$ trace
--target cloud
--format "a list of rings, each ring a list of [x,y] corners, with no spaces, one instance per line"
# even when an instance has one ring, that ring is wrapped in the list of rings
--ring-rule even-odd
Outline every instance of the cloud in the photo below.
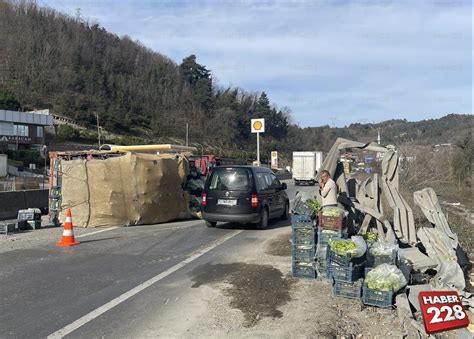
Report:
[[[472,47],[470,2],[402,1],[188,1],[179,0],[100,2],[64,0],[60,2],[69,8],[80,8],[83,16],[97,19],[109,31],[122,35],[126,34],[158,52],[168,56],[178,63],[187,55],[196,54],[199,62],[207,66],[223,87],[230,84],[252,91],[265,90],[276,105],[291,107],[295,121],[304,126],[327,124],[326,117],[337,117],[337,124],[345,125],[358,120],[379,121],[394,118],[421,119],[441,116],[452,112],[471,113],[471,61]]]

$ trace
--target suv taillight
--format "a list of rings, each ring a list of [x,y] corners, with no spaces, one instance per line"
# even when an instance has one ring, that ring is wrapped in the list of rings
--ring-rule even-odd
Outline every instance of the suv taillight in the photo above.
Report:
[[[208,194],[204,193],[202,195],[202,206],[206,206],[207,204],[207,195]]]
[[[252,194],[251,197],[251,206],[253,207],[257,207],[258,205],[258,196],[256,194]]]

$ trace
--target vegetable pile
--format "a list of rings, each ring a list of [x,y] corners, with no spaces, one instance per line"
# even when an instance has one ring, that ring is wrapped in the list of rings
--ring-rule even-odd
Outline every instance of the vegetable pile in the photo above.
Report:
[[[363,237],[367,242],[372,243],[376,241],[378,241],[377,240],[378,235],[374,232],[369,231],[364,234],[363,233]]]
[[[339,240],[331,240],[329,243],[330,248],[337,254],[340,255],[344,255],[348,253],[356,253],[357,249],[357,245],[351,240],[347,239],[341,239]]]
[[[307,199],[305,203],[314,213],[318,213],[320,211],[321,207],[318,201],[314,199]]]
[[[343,210],[337,207],[325,207],[322,212],[322,215],[328,217],[339,217],[342,215],[343,211]]]
[[[395,292],[399,290],[407,284],[407,282],[403,274],[396,266],[386,264],[382,264],[367,273],[365,280],[369,289],[386,292],[393,290]]]

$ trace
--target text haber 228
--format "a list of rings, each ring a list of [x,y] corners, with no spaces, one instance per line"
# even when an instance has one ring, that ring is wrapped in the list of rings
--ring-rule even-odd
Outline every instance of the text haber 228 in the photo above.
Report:
[[[430,334],[445,331],[466,327],[469,325],[469,319],[463,307],[459,296],[456,291],[432,291],[428,292],[420,292],[419,296],[419,300],[425,326],[426,331]]]

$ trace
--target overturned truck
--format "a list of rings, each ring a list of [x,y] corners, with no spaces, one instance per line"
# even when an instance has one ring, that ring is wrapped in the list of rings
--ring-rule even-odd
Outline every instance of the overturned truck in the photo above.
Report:
[[[187,158],[181,154],[152,154],[115,151],[89,151],[87,152],[72,152],[53,155],[51,166],[52,170],[51,191],[52,202],[50,208],[52,215],[60,220],[64,220],[64,214],[67,209],[71,209],[75,226],[81,227],[118,226],[124,226],[159,223],[177,219],[186,216],[188,212],[185,193],[182,188],[188,172]]]

